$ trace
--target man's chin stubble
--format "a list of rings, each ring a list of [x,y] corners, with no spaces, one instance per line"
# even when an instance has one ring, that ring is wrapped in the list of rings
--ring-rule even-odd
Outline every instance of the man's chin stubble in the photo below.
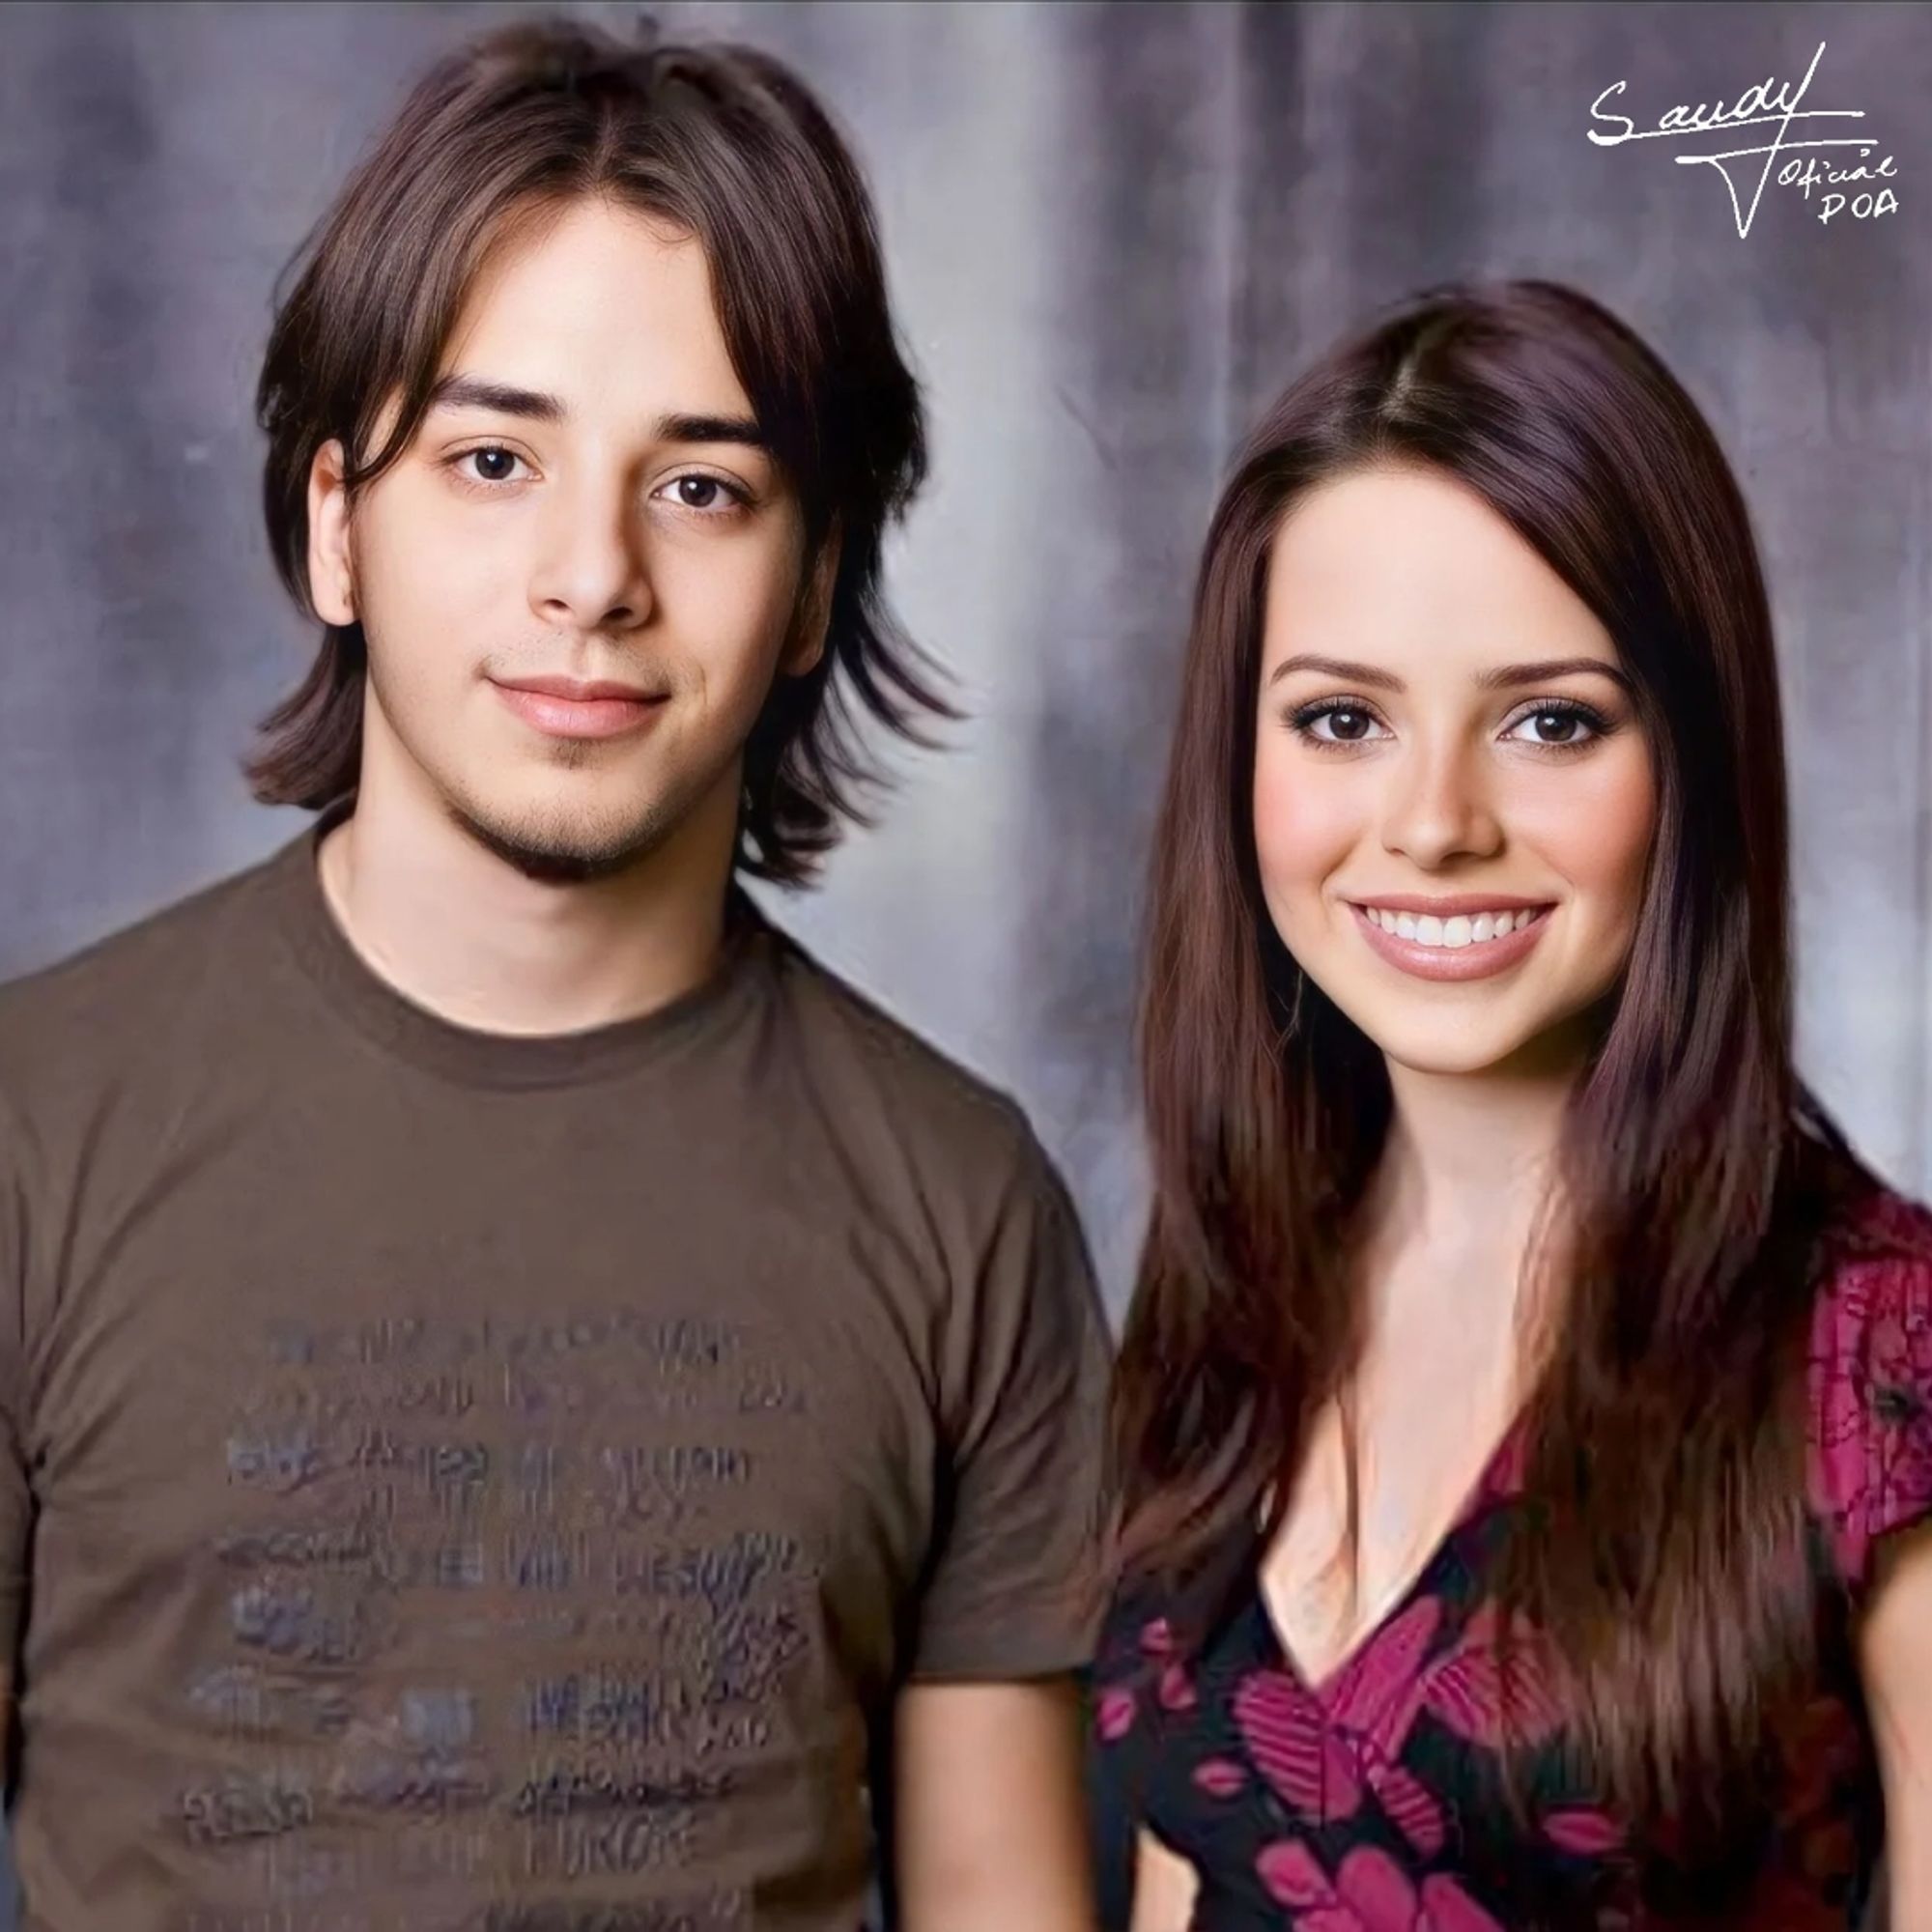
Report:
[[[582,885],[608,880],[627,872],[656,851],[671,828],[662,808],[655,806],[619,833],[597,838],[565,826],[495,824],[453,801],[448,807],[454,823],[486,850],[531,881],[551,885]]]

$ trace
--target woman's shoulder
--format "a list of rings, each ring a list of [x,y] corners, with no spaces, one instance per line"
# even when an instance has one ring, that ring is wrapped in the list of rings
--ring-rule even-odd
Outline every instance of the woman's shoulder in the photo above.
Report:
[[[1810,1483],[1814,1504],[1830,1531],[1840,1573],[1856,1591],[1867,1580],[1873,1544],[1880,1536],[1932,1517],[1932,1211],[1896,1192],[1874,1189],[1827,1231],[1812,1323],[1808,1382],[1810,1420]]]
[[[1117,1582],[1104,1618],[1091,1678],[1089,1731],[1104,1811],[1111,1816],[1137,1816],[1146,1804],[1146,1785],[1160,1752],[1159,1677],[1172,1659],[1176,1639],[1171,1593],[1148,1577]]]
[[[1814,1339],[1830,1356],[1851,1352],[1868,1360],[1876,1348],[1890,1365],[1902,1368],[1927,1344],[1926,1321],[1932,1311],[1932,1209],[1889,1188],[1876,1185],[1843,1209],[1825,1231],[1820,1244]]]
[[[1179,1643],[1177,1625],[1178,1600],[1174,1586],[1151,1576],[1141,1575],[1116,1581],[1106,1611],[1095,1657],[1094,1676],[1097,1683],[1125,1686],[1156,1670],[1172,1657]]]
[[[1240,1578],[1249,1572],[1246,1542],[1199,1576],[1182,1580],[1144,1573],[1117,1582],[1103,1625],[1093,1672],[1094,1734],[1100,1744],[1126,1747],[1126,1756],[1153,1746],[1155,1735],[1196,1708],[1195,1674],[1230,1634],[1229,1617],[1241,1606]]]

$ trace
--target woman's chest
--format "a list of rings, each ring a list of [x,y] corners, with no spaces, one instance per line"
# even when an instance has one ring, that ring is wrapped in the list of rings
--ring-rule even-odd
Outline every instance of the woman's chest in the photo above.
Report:
[[[1880,1807],[1871,1749],[1843,1651],[1825,1646],[1810,1698],[1778,1726],[1764,1757],[1764,1804],[1742,1828],[1736,1865],[1726,1878],[1673,1858],[1670,1826],[1634,1831],[1582,1762],[1536,1634],[1519,1624],[1515,1645],[1504,1647],[1494,1590],[1494,1560],[1509,1515],[1506,1505],[1478,1513],[1443,1544],[1405,1601],[1328,1679],[1311,1683],[1284,1651],[1261,1595],[1251,1592],[1203,1653],[1184,1657],[1162,1618],[1111,1632],[1102,1673],[1102,1737],[1112,1728],[1140,1766],[1141,1825],[1195,1867],[1201,1887],[1197,1932],[1291,1921],[1379,1932],[1484,1932],[1484,1928],[1705,1925],[1818,1928],[1854,1925],[1875,1863]],[[1714,1885],[1731,1903],[1709,1917]]]
[[[1485,1498],[1519,1446],[1503,1390],[1465,1387],[1457,1398],[1427,1402],[1386,1379],[1362,1403],[1331,1403],[1319,1412],[1280,1522],[1262,1555],[1256,1587],[1275,1636],[1304,1681],[1320,1685],[1341,1671],[1376,1631],[1401,1609],[1449,1540]]]

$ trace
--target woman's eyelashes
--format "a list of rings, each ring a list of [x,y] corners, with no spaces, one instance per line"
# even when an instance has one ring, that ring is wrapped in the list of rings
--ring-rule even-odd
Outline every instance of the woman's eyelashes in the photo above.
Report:
[[[1558,752],[1580,750],[1596,740],[1608,736],[1616,727],[1615,723],[1594,707],[1576,699],[1541,700],[1516,713],[1502,734],[1505,738],[1533,745],[1542,750]],[[1520,736],[1527,726],[1528,736]]]
[[[703,518],[731,516],[751,506],[754,498],[745,485],[710,471],[683,470],[655,486],[649,498]],[[491,444],[471,447],[444,458],[444,465],[461,486],[477,495],[497,495],[529,480],[514,471],[518,464],[531,469],[526,458],[505,446]]]
[[[1545,698],[1518,708],[1501,728],[1498,739],[1554,753],[1578,753],[1618,728],[1617,723],[1593,706],[1575,698]],[[1288,724],[1306,744],[1324,751],[1344,751],[1396,735],[1371,703],[1351,696],[1330,696],[1291,708]]]
[[[1385,724],[1364,701],[1346,697],[1330,697],[1298,706],[1290,711],[1290,725],[1306,741],[1320,747],[1344,747],[1370,742],[1376,734],[1390,735]]]

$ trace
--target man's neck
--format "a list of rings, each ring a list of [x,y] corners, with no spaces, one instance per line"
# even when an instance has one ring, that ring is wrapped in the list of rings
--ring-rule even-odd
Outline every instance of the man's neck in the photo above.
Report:
[[[324,838],[318,860],[324,897],[348,941],[371,971],[415,1004],[456,1025],[510,1037],[574,1033],[646,1014],[697,986],[712,970],[721,946],[736,820],[708,800],[661,845],[621,874],[589,883],[553,884],[532,880],[482,845],[446,812],[369,794],[365,786],[352,814]]]

